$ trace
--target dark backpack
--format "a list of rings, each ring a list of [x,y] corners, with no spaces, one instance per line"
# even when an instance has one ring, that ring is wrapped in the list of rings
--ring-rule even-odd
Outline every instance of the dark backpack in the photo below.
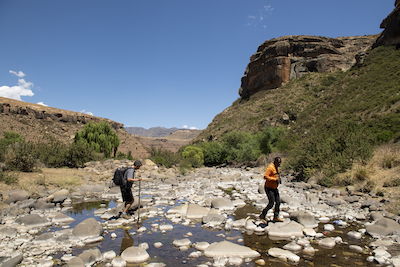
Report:
[[[132,167],[120,167],[119,169],[118,167],[114,173],[113,181],[115,185],[120,186],[124,184],[124,174],[127,169]]]

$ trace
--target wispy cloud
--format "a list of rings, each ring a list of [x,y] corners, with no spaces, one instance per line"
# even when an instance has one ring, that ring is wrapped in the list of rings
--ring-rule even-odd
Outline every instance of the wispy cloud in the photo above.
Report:
[[[15,86],[5,86],[7,85],[0,86],[0,96],[17,100],[21,100],[21,96],[33,96],[34,94],[31,89],[32,88],[34,84],[30,82],[25,81],[25,79],[18,79],[18,84]],[[17,72],[10,70],[9,73],[13,74],[21,78],[25,76],[25,74],[21,71]]]
[[[248,19],[248,22],[244,25],[247,26],[258,27],[267,28],[266,22],[263,20],[270,14],[271,14],[274,9],[274,8],[271,7],[271,5],[264,5],[258,12],[258,14],[254,15],[249,15],[247,19]]]
[[[18,73],[14,71],[10,70],[9,69],[9,73],[15,74],[17,76],[21,78],[25,76],[27,76],[21,71],[18,72]]]

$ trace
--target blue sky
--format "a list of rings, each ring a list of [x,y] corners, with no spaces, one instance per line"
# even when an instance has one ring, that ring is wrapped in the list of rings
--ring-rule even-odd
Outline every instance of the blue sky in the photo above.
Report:
[[[232,104],[237,99],[241,79],[251,56],[264,41],[286,35],[313,35],[331,37],[378,34],[383,30],[378,27],[382,21],[394,8],[394,0],[302,0],[94,0],[0,0],[0,96],[12,98],[32,103],[38,103],[57,108],[91,114],[116,121],[132,127],[172,127],[205,129],[216,115]]]

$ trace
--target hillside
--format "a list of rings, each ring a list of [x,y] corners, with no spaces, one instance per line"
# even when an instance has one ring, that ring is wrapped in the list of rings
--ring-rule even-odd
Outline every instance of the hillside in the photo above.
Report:
[[[171,128],[159,127],[152,127],[148,129],[146,129],[142,127],[124,127],[125,131],[132,135],[142,136],[151,137],[164,137],[169,135],[179,130],[179,129],[175,127]]]
[[[400,63],[400,50],[396,50],[395,45],[387,47],[378,47],[368,51],[362,64],[354,66],[345,72],[338,70],[325,73],[311,72],[291,81],[280,87],[273,89],[259,91],[246,99],[242,98],[237,99],[232,105],[216,116],[206,129],[201,133],[195,141],[209,140],[210,136],[214,139],[220,139],[225,133],[237,130],[255,132],[259,131],[266,126],[285,126],[292,135],[300,136],[315,127],[335,118],[341,118],[369,126],[370,131],[379,135],[388,132],[396,138],[400,138],[400,71],[398,67]]]
[[[72,142],[76,131],[81,130],[87,122],[92,121],[96,122],[107,121],[116,132],[121,140],[121,143],[118,150],[124,153],[132,152],[132,156],[136,158],[143,158],[148,156],[148,153],[143,145],[133,136],[127,133],[123,128],[123,124],[103,118],[93,116],[77,112],[70,111],[29,103],[6,98],[0,97],[0,135],[2,138],[4,131],[11,131],[23,135],[26,141],[45,141],[49,138],[53,138],[61,143],[68,144]]]

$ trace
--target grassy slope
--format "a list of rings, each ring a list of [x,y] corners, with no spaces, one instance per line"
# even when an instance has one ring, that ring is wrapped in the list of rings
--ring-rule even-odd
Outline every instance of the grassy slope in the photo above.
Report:
[[[310,73],[290,82],[276,89],[258,92],[246,100],[238,99],[232,105],[216,116],[210,124],[196,140],[200,140],[212,134],[218,138],[227,132],[235,130],[255,132],[260,130],[266,125],[278,125],[283,123],[282,117],[286,113],[292,121],[288,125],[290,136],[299,136],[313,127],[317,127],[325,121],[338,117],[348,120],[356,121],[369,126],[370,130],[375,133],[379,133],[389,130],[393,132],[396,136],[400,136],[400,68],[400,51],[392,47],[379,47],[368,52],[364,64],[360,67],[355,67],[344,73],[339,71],[328,73]]]

